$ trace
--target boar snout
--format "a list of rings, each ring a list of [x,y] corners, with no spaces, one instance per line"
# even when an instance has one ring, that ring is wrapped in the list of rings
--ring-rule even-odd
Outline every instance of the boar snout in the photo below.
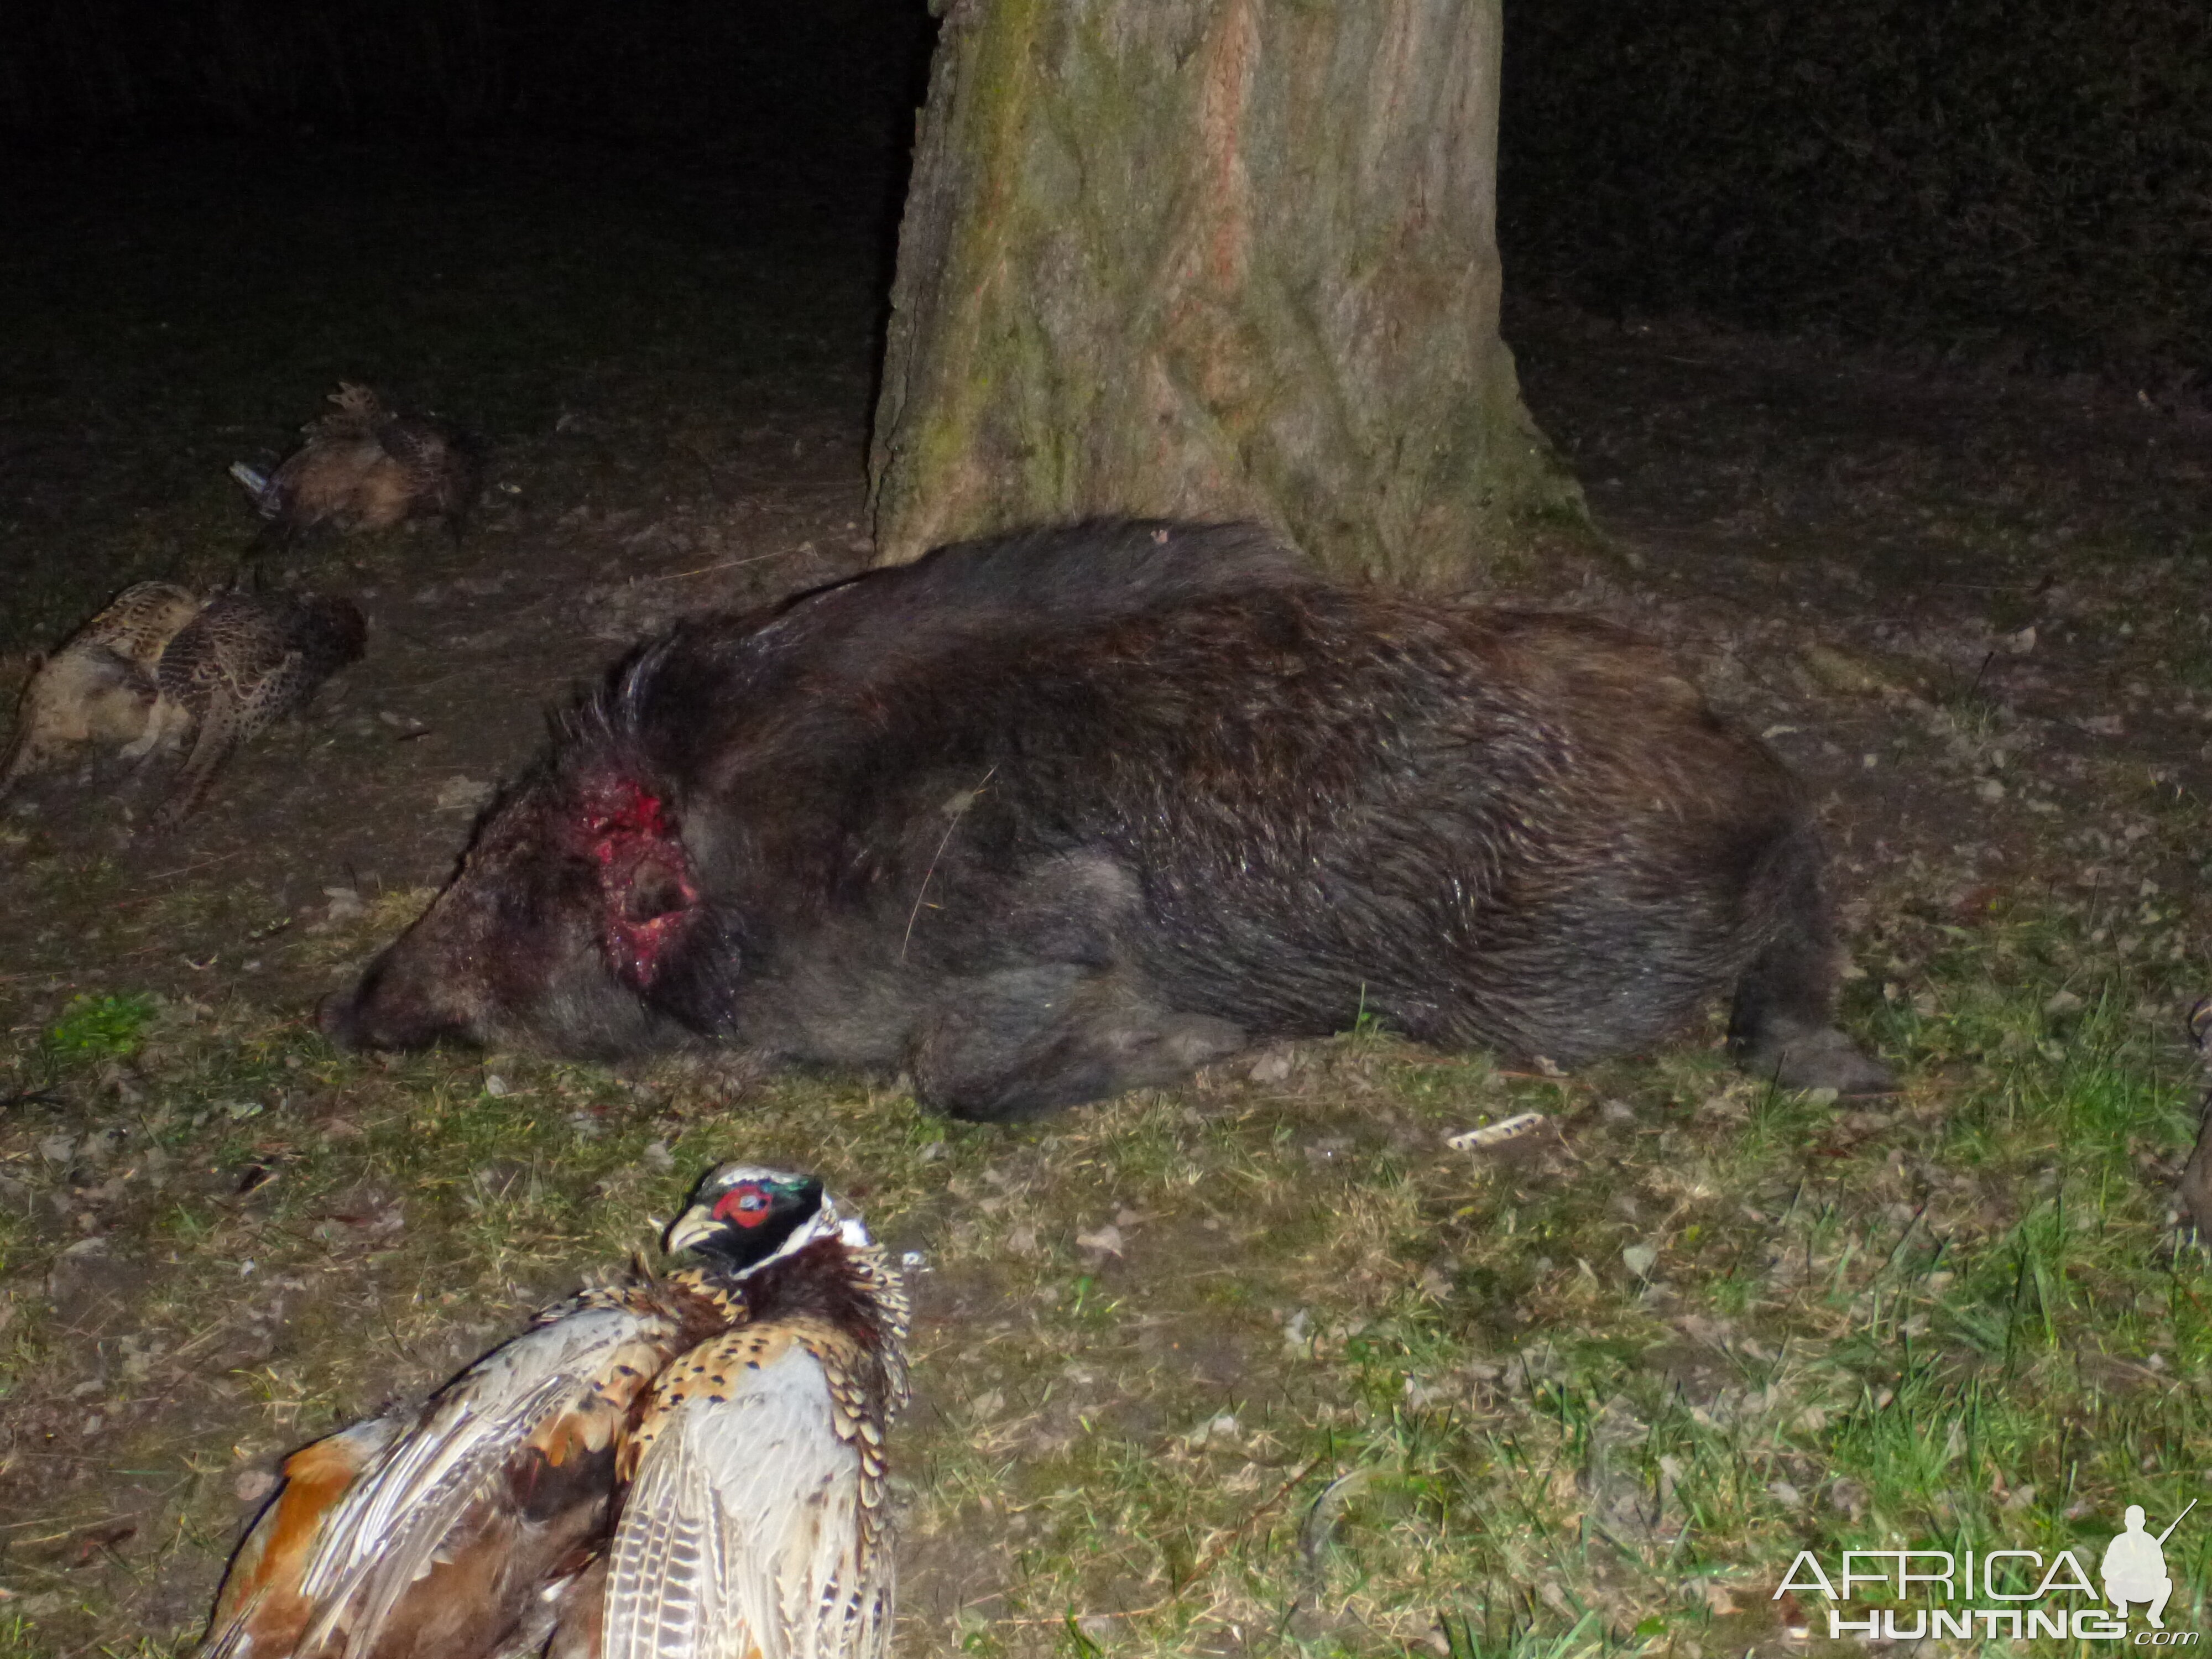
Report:
[[[548,773],[521,788],[483,823],[459,873],[411,927],[369,965],[354,990],[329,999],[319,1017],[331,1042],[353,1048],[417,1049],[451,1039],[480,1046],[552,1047],[576,1059],[620,1060],[684,1042],[683,1008],[661,1012],[644,995],[684,954],[700,892],[662,798],[624,772],[575,777]],[[711,996],[700,1017],[712,1021]]]

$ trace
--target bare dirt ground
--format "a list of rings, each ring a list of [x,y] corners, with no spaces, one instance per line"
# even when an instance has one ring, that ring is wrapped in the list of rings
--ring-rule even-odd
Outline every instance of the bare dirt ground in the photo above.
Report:
[[[1812,779],[1832,790],[1833,827],[1843,842],[1934,854],[2018,859],[2032,880],[2081,878],[2097,836],[2126,833],[2123,800],[2203,800],[2212,754],[2212,624],[2205,590],[2212,417],[2081,379],[2063,383],[1904,370],[1835,345],[1597,320],[1531,308],[1515,319],[1528,400],[1583,481],[1595,520],[1634,569],[1606,603],[1705,660],[1711,684],[1740,686],[1738,709],[1804,722],[1771,738]]]
[[[428,391],[492,439],[485,508],[459,546],[425,532],[313,545],[289,572],[362,604],[372,646],[301,719],[240,756],[202,815],[158,845],[131,838],[144,805],[106,763],[54,775],[0,812],[0,1015],[15,1049],[0,1117],[0,1344],[18,1343],[0,1404],[0,1593],[28,1611],[15,1636],[25,1652],[164,1651],[188,1635],[273,1453],[469,1357],[623,1230],[565,1208],[530,1250],[486,1222],[455,1223],[424,1262],[386,1263],[409,1174],[395,1150],[295,1231],[301,1256],[272,1286],[251,1196],[277,1175],[377,1135],[413,1090],[468,1144],[448,1207],[553,1176],[489,1123],[527,1110],[592,1142],[562,1166],[576,1205],[636,1202],[677,1179],[713,1085],[516,1069],[527,1107],[474,1060],[334,1060],[307,1024],[313,1006],[448,872],[488,792],[528,759],[546,709],[634,639],[684,609],[757,602],[865,564],[864,462],[880,267],[879,226],[823,218],[749,239],[744,202],[702,185],[653,198],[635,174],[610,167],[591,181],[619,246],[594,252],[540,171],[477,179],[411,250],[388,179],[346,199],[362,262],[321,245],[283,281],[262,267],[167,286],[132,276],[140,242],[55,210],[76,291],[16,260],[12,281],[39,296],[10,361],[27,393],[0,428],[10,678],[126,579],[222,574],[252,528],[222,465],[277,446],[340,374]],[[1979,1058],[1941,1036],[1925,967],[2025,905],[2079,922],[2064,950],[2127,991],[2118,1013],[2183,1080],[2179,1014],[2207,975],[2203,805],[2212,787],[2212,422],[2111,388],[1903,370],[1867,351],[1522,308],[1508,319],[1529,403],[1582,481],[1608,550],[1530,568],[1500,599],[1601,608],[1671,641],[1724,706],[1800,766],[1825,800],[1854,961],[1848,1013],[1902,1062],[1929,1111]],[[1044,1460],[1072,1455],[1103,1411],[1132,1447],[1174,1431],[1174,1462],[1217,1458],[1242,1522],[1200,1534],[1170,1574],[1203,1577],[1280,1522],[1303,1462],[1201,1400],[1265,1395],[1288,1307],[1173,1291],[1230,1231],[1097,1176],[1071,1240],[1020,1196],[1048,1162],[1097,1171],[1105,1139],[1209,1136],[1172,1100],[994,1141],[955,1138],[867,1091],[749,1104],[760,1135],[791,1142],[885,1120],[877,1192],[900,1237],[944,1258],[922,1297],[927,1432]],[[1006,1599],[1000,1569],[1050,1532],[948,1451],[930,1451],[908,1572],[912,1650],[1109,1644],[1164,1594],[1132,1567],[1091,1581],[1103,1623]],[[1376,1105],[1363,1059],[1317,1045],[1189,1091],[1210,1116],[1322,1173],[1340,1153],[1404,1160],[1430,1060],[1392,1060],[1395,1107]],[[228,1046],[229,1073],[171,1088],[155,1060],[70,1068],[52,1059],[76,997],[157,996],[156,1051]],[[1483,1285],[1468,1328],[1517,1352],[1581,1249],[1529,1244],[1526,1266],[1480,1279],[1474,1244],[1399,1273]],[[1039,1307],[1098,1342],[1046,1403],[1000,1355]],[[152,1161],[99,1125],[171,1109],[234,1139]],[[172,1265],[234,1231],[233,1291],[142,1273],[128,1241],[161,1239]],[[1331,1627],[1306,1589],[1282,1628],[1359,1644],[1428,1638],[1378,1612]],[[1014,1300],[1005,1261],[1054,1249],[1073,1290]],[[343,1371],[316,1358],[373,1306],[390,1340]],[[226,307],[245,330],[316,318],[266,356],[224,338]],[[1633,1118],[1601,1079],[1570,1098],[1590,1124]],[[373,321],[353,359],[327,311],[362,296]],[[1286,1234],[1284,1299],[1328,1262]],[[2129,1150],[2154,1185],[2178,1160],[2171,1135]],[[1111,1382],[1115,1364],[1176,1379],[1158,1401]],[[1774,1633],[1765,1609],[1680,1649]],[[1240,1652],[1257,1638],[1226,1616],[1194,1647]],[[95,322],[130,343],[100,384]],[[1099,1304],[1152,1306],[1150,1321],[1109,1328]],[[1706,1623],[1740,1616],[1726,1593],[1698,1594]],[[234,1320],[206,1312],[208,1296],[253,1303]],[[941,1189],[919,1161],[951,1144]]]

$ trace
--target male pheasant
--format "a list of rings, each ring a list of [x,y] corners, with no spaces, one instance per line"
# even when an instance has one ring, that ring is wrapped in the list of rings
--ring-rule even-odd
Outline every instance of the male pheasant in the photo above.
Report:
[[[307,1447],[288,1461],[284,1486],[237,1553],[198,1659],[520,1659],[520,1655],[880,1659],[888,1644],[891,1574],[882,1519],[884,1425],[904,1395],[904,1296],[857,1218],[842,1218],[815,1180],[779,1170],[730,1164],[704,1176],[665,1243],[697,1253],[702,1266],[657,1279],[641,1271],[542,1313],[532,1330],[482,1358],[418,1408],[386,1413]]]
[[[890,1636],[894,1572],[884,1516],[884,1431],[908,1392],[902,1349],[908,1311],[903,1291],[857,1218],[841,1220],[817,1183],[737,1164],[710,1173],[667,1237],[671,1249],[690,1249],[743,1284],[745,1322],[690,1350],[662,1373],[620,1458],[629,1483],[607,1557],[599,1655],[608,1659],[883,1659]],[[784,1207],[815,1209],[800,1245],[748,1267],[744,1229],[770,1227]]]
[[[371,388],[348,382],[330,398],[335,410],[303,427],[303,444],[267,476],[240,462],[229,469],[269,522],[264,539],[281,545],[323,526],[343,531],[383,529],[416,518],[438,518],[458,541],[482,486],[481,465],[473,446],[456,428],[440,419],[392,411]]]

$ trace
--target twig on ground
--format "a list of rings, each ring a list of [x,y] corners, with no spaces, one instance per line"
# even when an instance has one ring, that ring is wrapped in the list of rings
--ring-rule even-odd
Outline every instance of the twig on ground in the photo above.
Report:
[[[723,562],[690,570],[636,579],[635,586],[683,579],[783,557],[791,556],[807,550],[793,548]]]

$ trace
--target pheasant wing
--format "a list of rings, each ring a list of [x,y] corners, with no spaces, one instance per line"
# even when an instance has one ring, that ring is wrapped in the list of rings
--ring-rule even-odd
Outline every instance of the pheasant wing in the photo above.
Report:
[[[172,829],[198,807],[219,772],[235,748],[258,732],[255,703],[238,695],[234,685],[224,682],[210,686],[199,709],[192,747],[152,819],[156,831]]]
[[[204,1640],[195,1659],[239,1659],[292,1650],[313,1609],[301,1595],[301,1576],[329,1516],[362,1472],[386,1454],[407,1425],[396,1413],[366,1420],[303,1449],[286,1462],[284,1487],[263,1511],[233,1559]]]
[[[696,1348],[665,1376],[641,1437],[647,1440],[611,1549],[601,1659],[878,1659],[887,1651],[892,1588],[890,1551],[881,1547],[863,1491],[866,1478],[858,1443],[844,1435],[823,1343],[802,1340],[789,1327],[751,1327]]]
[[[525,1470],[558,1469],[591,1492],[611,1490],[614,1440],[633,1403],[666,1359],[679,1322],[665,1311],[636,1305],[587,1305],[561,1316],[495,1350],[431,1399],[415,1425],[334,1508],[302,1576],[302,1590],[320,1609],[306,1645],[311,1648],[343,1628],[349,1650],[367,1651],[409,1589],[449,1553],[471,1510],[514,1485]]]
[[[402,417],[387,420],[379,424],[374,436],[386,454],[409,469],[414,477],[424,480],[434,478],[439,468],[447,464],[450,446],[444,434],[436,427],[422,420]]]

